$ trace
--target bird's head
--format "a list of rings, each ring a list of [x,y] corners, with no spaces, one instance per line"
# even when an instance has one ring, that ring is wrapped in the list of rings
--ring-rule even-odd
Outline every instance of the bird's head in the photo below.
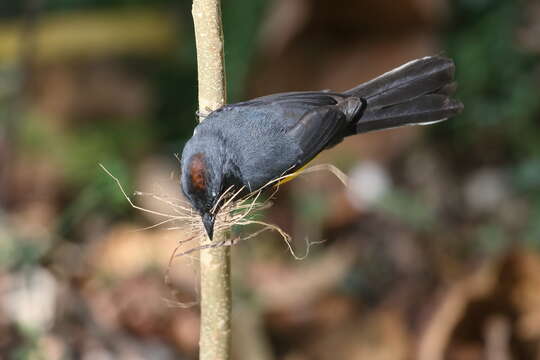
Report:
[[[182,168],[181,183],[183,192],[192,205],[199,213],[208,236],[212,240],[213,236],[215,219],[220,207],[215,206],[223,191],[224,165],[224,154],[212,144],[206,142],[194,141],[189,141],[184,149],[182,156]]]

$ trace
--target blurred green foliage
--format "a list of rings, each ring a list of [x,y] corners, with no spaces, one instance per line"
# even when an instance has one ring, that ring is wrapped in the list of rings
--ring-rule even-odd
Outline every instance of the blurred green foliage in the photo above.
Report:
[[[426,230],[432,228],[436,223],[436,212],[428,203],[408,192],[400,189],[395,189],[388,192],[377,204],[377,209],[387,216],[399,218],[404,223],[417,230]]]
[[[460,143],[461,147],[485,142],[486,138],[492,137],[500,141],[508,153],[508,159],[526,157],[532,152],[540,153],[540,134],[535,130],[540,108],[536,91],[538,79],[532,76],[537,68],[539,56],[528,53],[519,47],[516,38],[524,9],[521,1],[467,1],[463,0],[454,2],[454,23],[447,33],[447,47],[449,55],[455,60],[458,71],[456,76],[459,87],[459,96],[466,105],[466,109],[459,121],[449,122],[447,127],[434,127],[433,132],[443,133],[448,137],[448,126],[452,129],[453,140]]]
[[[254,56],[257,51],[257,41],[264,14],[268,6],[269,2],[265,0],[254,0],[250,1],[238,0],[229,0],[223,2],[223,17],[226,48],[225,52],[227,71],[227,76],[228,96],[229,102],[236,102],[241,100],[245,100],[244,95],[245,81],[249,71]]]
[[[540,56],[527,51],[519,45],[517,33],[522,25],[526,9],[526,1],[484,0],[461,0],[452,2],[453,14],[453,23],[446,31],[446,43],[448,55],[455,59],[458,70],[456,76],[459,85],[458,96],[465,105],[465,111],[458,119],[430,129],[432,135],[440,142],[454,149],[457,171],[482,166],[501,166],[511,175],[514,189],[532,203],[533,209],[540,209],[540,133],[537,128],[540,118],[540,103],[538,95],[538,85],[540,78]],[[529,226],[523,238],[531,240],[536,246],[540,246],[540,210],[533,210],[529,215]],[[481,232],[485,235],[502,233],[492,225]]]

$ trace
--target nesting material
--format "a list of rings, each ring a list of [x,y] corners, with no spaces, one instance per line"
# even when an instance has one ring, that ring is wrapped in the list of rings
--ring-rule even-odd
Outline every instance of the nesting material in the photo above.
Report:
[[[203,249],[234,245],[239,242],[251,239],[266,231],[276,231],[286,244],[292,256],[298,260],[304,259],[309,253],[311,246],[319,243],[306,240],[306,253],[300,257],[292,247],[291,236],[279,227],[257,219],[257,215],[261,211],[270,207],[274,198],[279,190],[280,182],[313,172],[328,171],[335,175],[344,185],[348,184],[348,176],[334,166],[329,164],[316,165],[288,175],[284,175],[269,182],[264,186],[257,190],[241,197],[244,187],[240,188],[229,187],[220,197],[212,210],[213,213],[219,208],[215,225],[216,239],[220,239],[219,233],[230,231],[235,226],[258,225],[259,229],[247,235],[234,237],[225,240],[211,242],[207,240],[205,230],[199,214],[195,212],[189,203],[181,200],[152,193],[134,192],[134,196],[148,196],[169,206],[172,212],[168,213],[155,211],[138,206],[133,201],[127,194],[118,178],[117,178],[101,164],[98,165],[115,181],[123,195],[132,207],[138,210],[162,217],[162,221],[140,230],[144,230],[166,226],[168,230],[183,230],[189,233],[187,239],[179,241],[171,256],[170,263],[177,256],[185,256]],[[190,247],[190,244],[198,244]]]

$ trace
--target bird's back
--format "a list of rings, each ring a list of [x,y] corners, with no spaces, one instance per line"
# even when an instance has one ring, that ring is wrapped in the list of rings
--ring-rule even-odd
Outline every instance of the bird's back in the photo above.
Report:
[[[220,136],[225,142],[225,146],[231,159],[238,168],[245,186],[250,190],[254,190],[264,185],[268,182],[292,169],[301,156],[301,150],[297,145],[294,138],[287,135],[288,130],[294,126],[304,114],[318,105],[295,102],[289,102],[284,106],[283,102],[269,100],[263,98],[227,106],[211,114],[198,126],[196,136]]]

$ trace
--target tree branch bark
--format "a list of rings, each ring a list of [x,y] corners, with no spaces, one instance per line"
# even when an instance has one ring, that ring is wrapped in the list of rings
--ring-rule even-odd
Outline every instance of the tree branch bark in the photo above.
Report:
[[[216,248],[202,250],[200,256],[201,315],[200,342],[199,360],[230,360],[231,336],[231,298],[230,275],[230,251],[228,245]],[[198,71],[199,103],[199,114],[205,114],[225,105],[226,99],[223,30],[222,31],[220,0],[193,0],[192,14],[194,21],[197,51]],[[224,240],[224,235],[216,234],[214,241],[219,242]],[[206,238],[201,241],[201,245],[208,243],[210,239]],[[200,117],[201,122],[205,117]]]

